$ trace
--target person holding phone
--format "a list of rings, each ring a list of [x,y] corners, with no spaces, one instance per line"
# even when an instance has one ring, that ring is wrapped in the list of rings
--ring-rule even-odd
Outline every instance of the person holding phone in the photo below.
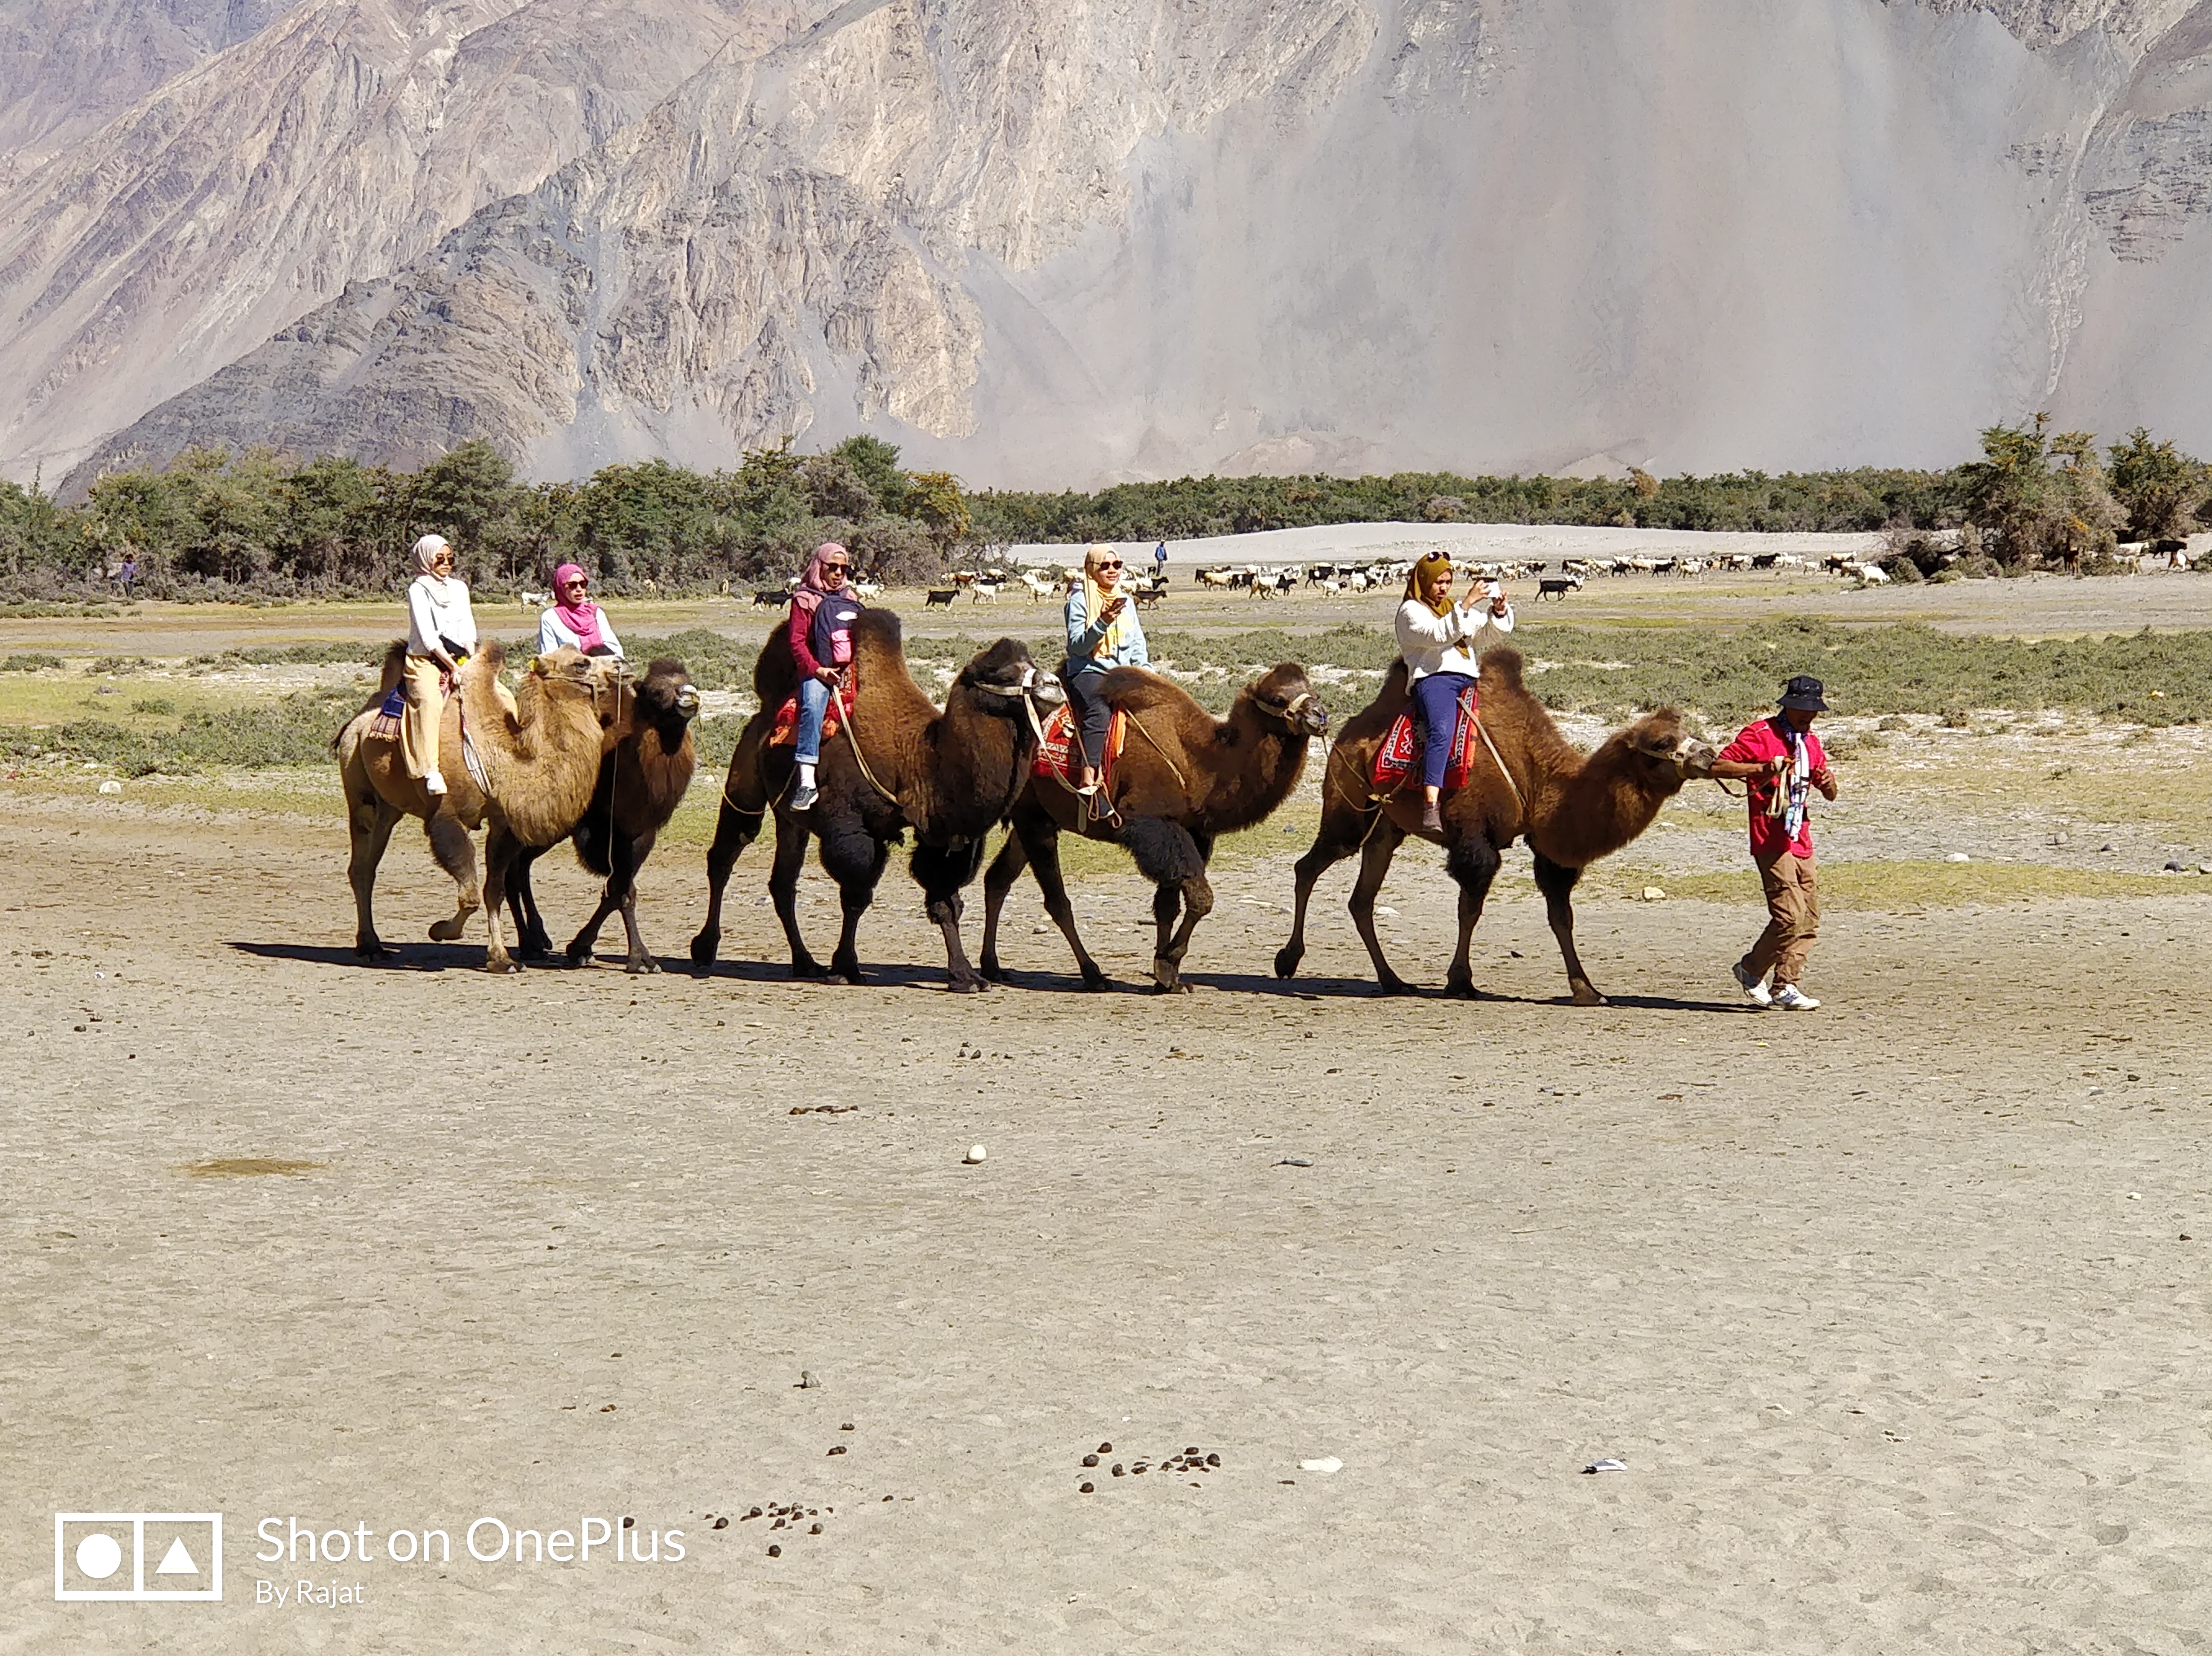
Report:
[[[1092,801],[1097,814],[1098,771],[1113,709],[1097,693],[1100,680],[1108,670],[1119,666],[1149,666],[1148,647],[1140,623],[1122,586],[1123,562],[1121,553],[1109,545],[1095,545],[1086,550],[1082,578],[1069,594],[1065,613],[1069,655],[1062,677],[1067,697],[1078,716],[1083,758],[1079,793]]]
[[[787,642],[800,676],[798,690],[799,710],[795,752],[797,779],[790,806],[795,811],[809,810],[818,800],[817,770],[826,715],[833,695],[853,661],[852,626],[864,607],[851,579],[851,557],[847,547],[831,541],[818,546],[793,594],[787,625]]]
[[[1492,581],[1455,604],[1450,594],[1455,574],[1449,557],[1440,552],[1418,560],[1408,575],[1405,597],[1395,617],[1395,635],[1408,672],[1409,689],[1422,739],[1423,831],[1442,833],[1439,795],[1450,758],[1462,697],[1473,694],[1477,683],[1479,648],[1486,635],[1502,636],[1512,632],[1516,618],[1501,587]]]

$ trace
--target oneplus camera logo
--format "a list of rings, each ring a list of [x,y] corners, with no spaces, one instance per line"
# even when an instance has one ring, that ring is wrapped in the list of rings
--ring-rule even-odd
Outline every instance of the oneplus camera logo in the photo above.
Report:
[[[222,1600],[222,1515],[218,1513],[56,1513],[55,1519],[54,1573],[56,1600]]]

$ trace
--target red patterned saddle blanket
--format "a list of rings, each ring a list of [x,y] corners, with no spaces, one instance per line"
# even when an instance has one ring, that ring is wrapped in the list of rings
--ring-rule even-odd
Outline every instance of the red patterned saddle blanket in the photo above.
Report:
[[[1039,778],[1055,779],[1072,789],[1077,786],[1080,765],[1079,730],[1072,704],[1063,703],[1042,721],[1042,740],[1033,764],[1033,774]],[[1103,751],[1102,784],[1109,795],[1115,764],[1126,742],[1127,715],[1118,708],[1113,711]]]
[[[1417,782],[1421,770],[1422,745],[1419,724],[1411,706],[1395,720],[1376,755],[1370,782],[1376,795],[1394,794],[1410,782]],[[1476,723],[1477,694],[1472,686],[1461,696],[1451,757],[1448,762],[1443,786],[1453,790],[1468,785],[1478,734]]]
[[[847,667],[843,680],[833,691],[823,720],[823,738],[825,743],[840,730],[843,722],[851,717],[856,692],[854,667]],[[770,748],[795,746],[799,718],[798,697],[795,692],[779,708],[768,744]]]

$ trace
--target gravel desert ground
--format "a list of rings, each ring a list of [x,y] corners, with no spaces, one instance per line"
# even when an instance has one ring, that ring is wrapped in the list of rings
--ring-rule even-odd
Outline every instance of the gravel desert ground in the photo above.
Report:
[[[1809,978],[1820,1014],[1755,1014],[1725,973],[1759,919],[1732,803],[1687,794],[1582,902],[1583,953],[1611,1006],[1574,1008],[1518,852],[1477,937],[1478,1002],[1378,999],[1342,907],[1349,864],[1322,882],[1304,976],[1269,974],[1308,813],[1228,847],[1185,998],[1142,995],[1150,890],[1103,861],[1077,890],[1091,945],[1130,992],[1084,996],[1028,883],[1009,906],[1012,984],[972,1000],[943,994],[941,954],[896,861],[864,937],[866,986],[792,985],[750,853],[717,973],[477,972],[482,945],[415,941],[451,892],[410,835],[395,841],[380,896],[399,969],[356,966],[334,799],[249,780],[100,795],[47,776],[0,788],[0,1023],[11,1054],[0,1342],[0,1652],[799,1651],[2185,1653],[2209,1647],[2211,1117],[2212,879],[2150,872],[2202,844],[2197,732],[1934,730],[1926,721],[1842,767],[1847,798],[1821,829],[1838,894]],[[55,1513],[223,1513],[222,1603],[58,1603]],[[1409,977],[1440,983],[1453,895],[1432,854],[1407,853],[1386,893],[1385,938]],[[647,935],[672,962],[698,914],[696,835],[664,848],[645,879]],[[2121,782],[2070,806],[2048,782],[2051,750]],[[538,875],[556,930],[589,897],[565,856]],[[8,622],[9,648],[46,644],[67,620]],[[835,892],[810,876],[802,915],[826,935]],[[515,1560],[530,1531],[571,1562]]]

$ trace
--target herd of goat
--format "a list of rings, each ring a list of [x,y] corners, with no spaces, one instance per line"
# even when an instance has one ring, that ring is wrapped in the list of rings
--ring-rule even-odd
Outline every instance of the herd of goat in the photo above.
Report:
[[[1537,581],[1537,599],[1564,598],[1598,575],[1669,575],[1691,579],[1711,572],[1742,573],[1809,567],[1811,561],[1790,553],[1746,553],[1702,557],[1571,557],[1563,561],[1556,575],[1546,559],[1488,561],[1457,565],[1464,575],[1476,580]],[[1192,584],[1215,592],[1243,591],[1261,600],[1284,596],[1301,588],[1330,594],[1399,590],[1407,577],[1411,561],[1402,559],[1296,565],[1200,565],[1190,571]],[[1079,566],[1002,567],[950,571],[944,585],[925,589],[925,607],[950,607],[964,596],[973,602],[994,602],[1009,593],[1032,601],[1060,600],[1082,576]],[[1835,553],[1817,563],[1824,571],[1868,585],[1887,585],[1891,578],[1875,563]],[[1170,588],[1163,569],[1148,576],[1133,574],[1126,582],[1139,611],[1158,606]],[[754,594],[756,605],[781,606],[791,600],[788,589],[770,588]],[[871,601],[882,589],[863,583],[858,590]]]

